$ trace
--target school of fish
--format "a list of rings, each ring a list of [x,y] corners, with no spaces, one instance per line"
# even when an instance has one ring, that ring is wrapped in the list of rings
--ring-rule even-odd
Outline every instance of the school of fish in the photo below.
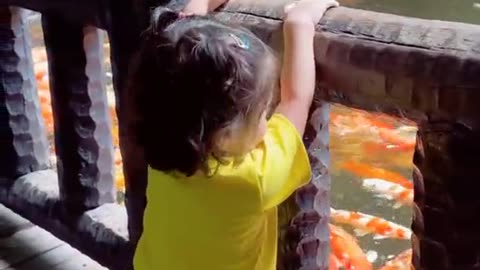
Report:
[[[357,238],[339,225],[350,227],[358,238],[370,234],[377,240],[388,238],[403,240],[409,240],[411,235],[410,229],[382,218],[359,212],[332,208],[331,213],[330,235],[331,247],[329,270],[369,270],[374,269],[372,263],[359,245]],[[333,138],[339,138],[355,133],[372,136],[374,140],[364,143],[360,150],[372,157],[379,152],[383,154],[396,153],[392,159],[400,165],[408,168],[411,162],[407,157],[412,152],[415,145],[415,136],[411,136],[415,128],[411,122],[401,127],[396,127],[391,118],[383,115],[371,115],[358,110],[351,110],[345,113],[339,113],[332,111],[330,128]],[[363,188],[368,191],[374,193],[376,197],[393,201],[395,208],[412,205],[413,197],[413,183],[402,175],[386,169],[374,166],[356,159],[343,161],[339,169],[353,174],[360,181]],[[49,84],[47,57],[44,48],[37,47],[32,50],[33,60],[41,111],[51,143],[51,155],[52,163],[55,163],[55,156],[53,140],[54,125]],[[125,189],[125,182],[122,167],[122,159],[119,148],[118,129],[114,100],[109,92],[110,115],[113,123],[112,131],[115,153],[115,164],[116,174],[115,185],[118,192],[122,193]],[[411,249],[403,252],[377,270],[410,270]],[[398,153],[407,153],[403,159],[395,159]]]

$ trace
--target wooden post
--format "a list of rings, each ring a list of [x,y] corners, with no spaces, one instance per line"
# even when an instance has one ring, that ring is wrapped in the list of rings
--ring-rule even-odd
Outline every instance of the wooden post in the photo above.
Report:
[[[105,85],[105,75],[103,65],[103,39],[102,34],[98,29],[73,23],[63,18],[48,14],[43,14],[42,22],[49,63],[50,86],[52,97],[53,112],[55,123],[55,142],[58,159],[58,170],[61,199],[66,209],[72,214],[79,214],[86,210],[94,208],[105,203],[115,202],[114,179],[114,157],[111,133],[111,122],[109,116]]]
[[[4,6],[0,8],[0,129],[0,184],[8,184],[17,178],[31,172],[48,168],[48,145],[44,123],[41,116],[31,53],[30,38],[26,18],[26,11],[20,8]]]
[[[143,149],[137,142],[131,130],[131,124],[136,114],[129,102],[128,79],[130,65],[135,51],[138,47],[141,29],[148,21],[148,13],[146,1],[142,0],[138,1],[126,0],[110,0],[109,5],[110,15],[106,25],[109,36],[111,52],[111,61],[113,77],[113,83],[116,100],[116,109],[119,125],[119,138],[122,157],[126,189],[125,196],[125,203],[128,216],[128,223],[129,243],[132,250],[135,250],[136,245],[143,231],[143,215],[146,204],[146,198],[145,194],[147,185],[147,165],[143,155]],[[124,269],[132,269],[134,265],[126,265]],[[133,263],[133,252],[130,255],[129,261]],[[130,20],[125,20],[125,18],[130,18]]]
[[[479,265],[480,246],[478,245],[480,238],[479,226],[480,222],[480,198],[477,193],[480,188],[480,172],[478,164],[480,164],[480,131],[479,126],[467,126],[459,122],[433,120],[424,122],[419,125],[417,146],[414,157],[414,162],[418,169],[414,171],[415,189],[415,212],[412,228],[414,233],[413,240],[413,263],[416,270],[456,270],[477,269]],[[480,117],[480,110],[477,104],[476,111]],[[471,91],[477,91],[476,97],[480,97],[479,89]]]

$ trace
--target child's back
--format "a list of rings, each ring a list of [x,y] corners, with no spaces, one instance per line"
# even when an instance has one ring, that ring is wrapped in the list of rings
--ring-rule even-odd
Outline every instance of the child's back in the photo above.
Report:
[[[267,112],[277,87],[278,75],[275,57],[267,46],[247,30],[233,28],[198,16],[184,17],[163,8],[155,9],[152,16],[152,24],[146,35],[131,82],[134,87],[134,99],[138,112],[136,127],[137,136],[145,149],[145,156],[149,165],[147,196],[143,233],[136,250],[134,264],[135,270],[274,270],[276,266],[277,240],[277,206],[310,179],[310,167],[307,154],[301,139],[313,94],[315,75],[313,52],[314,25],[332,2],[304,0],[304,7],[296,9],[286,30],[285,66],[282,75],[281,101],[273,116],[267,121]],[[312,6],[320,15],[310,15]]]
[[[214,176],[210,177],[200,174],[186,178],[178,175],[172,175],[150,169],[149,173],[148,202],[144,219],[145,229],[137,250],[135,265],[136,269],[223,269],[254,270],[275,269],[277,238],[277,212],[275,206],[284,200],[296,188],[308,181],[310,169],[306,153],[294,127],[282,116],[274,115],[270,122],[264,143],[245,157],[239,165],[220,165]]]

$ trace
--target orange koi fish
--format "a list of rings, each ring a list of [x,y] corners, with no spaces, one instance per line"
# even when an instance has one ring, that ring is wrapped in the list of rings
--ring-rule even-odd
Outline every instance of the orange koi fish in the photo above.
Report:
[[[42,62],[47,61],[47,57],[46,52],[44,47],[34,47],[36,48],[32,48],[32,58],[34,63],[38,62]]]
[[[123,171],[121,167],[117,167],[116,169],[115,167],[115,177],[114,182],[115,180],[115,186],[117,191],[124,191],[125,189],[125,181]]]
[[[331,208],[331,217],[334,222],[339,223],[346,224],[350,225],[355,228],[354,230],[357,235],[360,236],[366,235],[367,233],[371,233],[375,234],[374,238],[377,239],[389,238],[402,239],[406,240],[411,238],[411,230],[405,227],[378,217],[373,216],[359,212],[354,212],[343,210],[338,210]]]
[[[330,254],[329,259],[329,270],[339,270],[343,267],[340,261],[334,254]]]
[[[330,239],[331,251],[336,258],[340,261],[344,269],[349,270],[372,270],[372,265],[367,259],[365,254],[359,246],[355,238],[339,227],[329,224],[330,228]]]
[[[402,206],[402,205],[406,205],[411,206],[413,202],[414,193],[413,189],[409,189],[402,186],[383,179],[375,178],[368,178],[363,180],[362,186],[367,189],[376,193],[378,193],[376,196],[385,198],[391,200],[395,200],[396,202],[393,208],[398,208]]]
[[[382,267],[378,270],[411,270],[412,250],[413,249],[409,249],[404,251],[399,254],[393,259],[389,261]]]
[[[38,95],[40,100],[40,104],[42,105],[46,105],[50,106],[51,101],[51,97],[49,91],[38,91]]]
[[[115,148],[114,157],[115,166],[120,166],[121,168],[122,164],[122,158],[120,148]]]
[[[347,161],[340,166],[344,169],[361,177],[370,178],[377,178],[386,179],[383,181],[387,181],[398,184],[404,187],[409,189],[413,188],[413,183],[401,175],[397,173],[386,170],[381,168],[377,168],[367,164],[354,161]]]

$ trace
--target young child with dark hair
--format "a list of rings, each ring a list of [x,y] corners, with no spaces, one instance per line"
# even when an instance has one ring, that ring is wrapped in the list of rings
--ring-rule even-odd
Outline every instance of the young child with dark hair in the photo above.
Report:
[[[300,0],[285,8],[284,29],[285,41],[283,63],[280,67],[274,54],[269,47],[247,29],[229,26],[206,16],[180,14],[161,7],[156,8],[152,14],[150,27],[144,32],[144,39],[131,80],[134,90],[134,103],[139,114],[135,129],[136,136],[143,147],[148,165],[147,205],[144,218],[144,230],[135,252],[134,267],[138,270],[276,270],[277,240],[277,207],[298,188],[308,182],[311,172],[308,158],[302,139],[315,87],[315,68],[313,44],[315,26],[328,8],[339,5],[335,0]],[[277,90],[280,94],[280,101],[269,120],[269,108]]]

